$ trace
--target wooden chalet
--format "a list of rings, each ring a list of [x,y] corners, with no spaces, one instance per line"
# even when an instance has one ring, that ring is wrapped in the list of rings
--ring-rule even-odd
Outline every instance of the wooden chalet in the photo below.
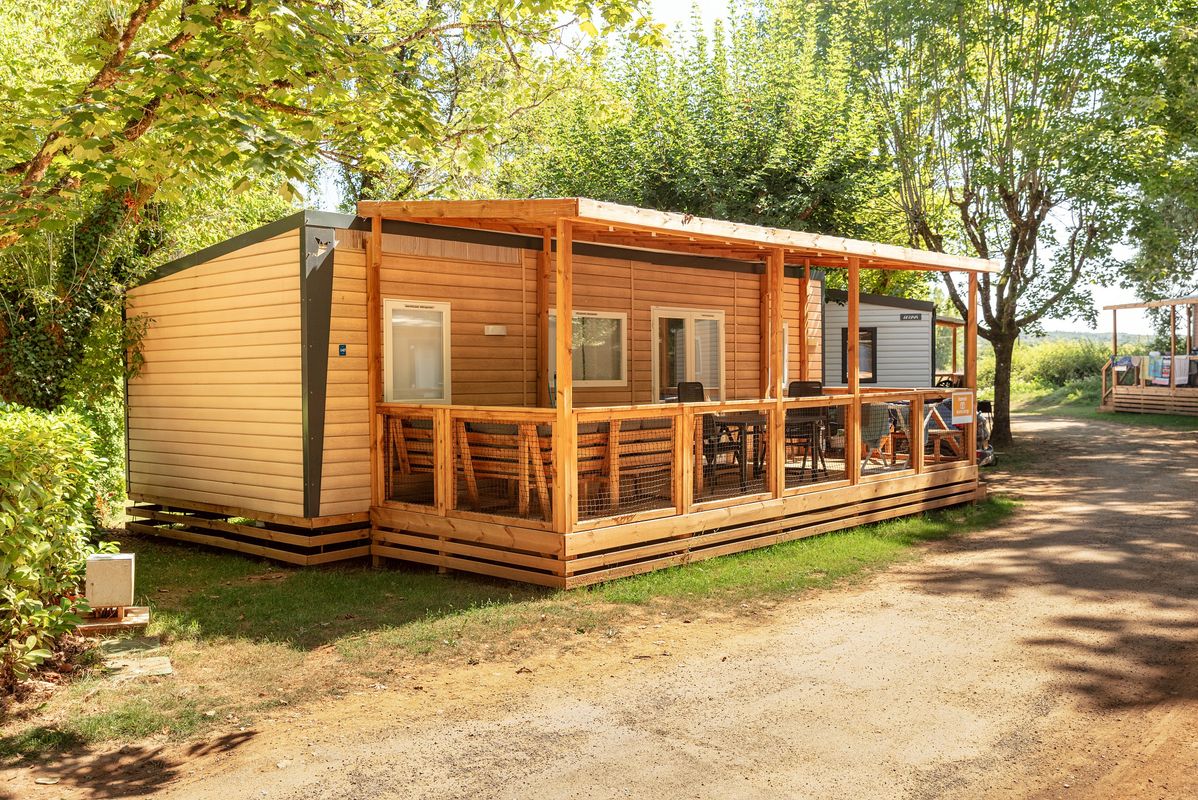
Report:
[[[151,319],[143,345],[144,369],[128,383],[130,529],[308,564],[371,555],[559,587],[581,585],[973,500],[979,491],[974,428],[977,274],[996,269],[990,261],[570,198],[537,200],[362,202],[355,216],[306,211],[165,266],[153,279],[129,292],[127,313]],[[963,389],[862,384],[862,364],[879,355],[861,340],[859,281],[862,268],[964,272],[971,306],[964,328]],[[832,269],[847,273],[846,360],[845,385],[823,380],[822,276]]]
[[[1198,296],[1106,306],[1112,315],[1112,356],[1102,369],[1100,410],[1120,412],[1198,415],[1198,314],[1194,311],[1198,303]],[[1118,337],[1118,311],[1130,309],[1168,309],[1170,324],[1170,348],[1168,353],[1141,355],[1120,355]],[[1178,337],[1178,322],[1184,318],[1183,336]]]

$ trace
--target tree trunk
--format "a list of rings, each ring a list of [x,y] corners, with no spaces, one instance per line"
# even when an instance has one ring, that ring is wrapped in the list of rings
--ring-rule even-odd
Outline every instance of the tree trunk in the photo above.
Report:
[[[1018,331],[1009,333],[1000,333],[990,340],[995,354],[994,397],[994,421],[991,436],[991,444],[1003,446],[1011,444],[1013,440],[1010,417],[1011,378],[1013,362],[1013,352],[1018,336]]]

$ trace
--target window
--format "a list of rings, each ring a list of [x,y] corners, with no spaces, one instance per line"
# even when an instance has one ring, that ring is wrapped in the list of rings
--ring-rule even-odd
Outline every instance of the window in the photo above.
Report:
[[[627,385],[627,314],[619,312],[584,311],[574,310],[573,315],[572,340],[573,382],[574,387],[610,387]],[[556,375],[556,314],[551,313],[549,319],[549,375]]]
[[[877,327],[859,328],[859,379],[861,383],[877,383]],[[841,381],[847,384],[848,380],[847,358],[848,342],[847,328],[841,328]]]
[[[449,326],[450,308],[448,303],[423,302],[388,299],[384,301],[384,401],[392,402],[450,403],[450,357]]]
[[[720,311],[654,308],[652,312],[652,324],[656,339],[653,351],[653,396],[662,401],[676,401],[678,382],[695,381],[702,383],[708,400],[722,399],[722,388],[724,380],[724,313]]]

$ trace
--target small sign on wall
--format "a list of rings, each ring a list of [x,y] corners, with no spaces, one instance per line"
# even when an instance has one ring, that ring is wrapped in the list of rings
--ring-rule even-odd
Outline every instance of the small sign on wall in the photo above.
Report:
[[[975,406],[974,395],[973,391],[955,391],[951,393],[952,407],[952,417],[951,421],[952,425],[968,424],[974,421]]]
[[[920,321],[923,317],[922,313],[900,313],[900,321]]]
[[[347,355],[347,344],[338,344],[338,355],[342,357]]]

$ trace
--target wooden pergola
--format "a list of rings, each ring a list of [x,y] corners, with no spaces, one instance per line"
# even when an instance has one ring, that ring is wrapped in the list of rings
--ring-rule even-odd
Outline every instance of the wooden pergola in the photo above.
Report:
[[[553,438],[553,464],[558,465],[555,480],[561,500],[553,505],[552,530],[564,533],[577,530],[578,436],[573,381],[573,350],[571,325],[558,325],[555,340],[556,379],[550,399],[548,323],[552,285],[557,320],[573,319],[573,244],[588,243],[628,249],[632,260],[637,251],[715,257],[765,265],[760,318],[762,356],[760,367],[760,399],[774,406],[771,419],[783,419],[787,401],[783,380],[784,334],[783,302],[784,276],[799,276],[798,311],[805,327],[811,269],[840,269],[846,272],[848,301],[847,353],[860,352],[859,318],[860,270],[866,269],[962,272],[967,275],[968,314],[958,327],[965,332],[964,387],[976,393],[978,274],[999,272],[996,262],[957,255],[638,208],[581,198],[520,200],[365,201],[358,204],[358,214],[372,221],[367,274],[368,308],[372,322],[368,329],[370,385],[376,413],[372,415],[372,441],[380,442],[379,413],[381,394],[381,300],[379,286],[384,220],[516,234],[540,238],[536,281],[537,353],[537,397],[540,408],[551,407],[557,433]],[[862,397],[884,389],[861,387],[858,358],[847,358],[846,454],[860,451]],[[783,498],[784,468],[781,432],[771,438],[768,485],[776,500]],[[846,457],[847,483],[854,487],[861,482],[859,459]],[[679,468],[678,512],[687,511],[686,469]],[[968,463],[974,464],[975,421],[967,427]],[[800,377],[807,378],[806,336],[801,337]],[[636,407],[606,410],[613,419],[639,411]],[[918,471],[923,455],[912,449],[912,461]]]
[[[1198,305],[1198,295],[1152,301],[1108,305],[1103,308],[1112,312],[1112,357],[1102,372],[1101,407],[1125,411],[1162,411],[1173,413],[1198,414],[1198,401],[1188,396],[1195,390],[1186,387],[1179,393],[1176,379],[1172,371],[1177,362],[1178,350],[1177,322],[1179,309],[1186,313],[1185,354],[1193,354],[1198,336],[1198,315],[1195,310]],[[1137,386],[1139,387],[1117,386],[1112,373],[1108,378],[1114,360],[1119,357],[1118,312],[1124,310],[1165,309],[1169,310],[1170,328],[1170,385],[1163,390],[1169,397],[1162,397],[1161,387]]]

